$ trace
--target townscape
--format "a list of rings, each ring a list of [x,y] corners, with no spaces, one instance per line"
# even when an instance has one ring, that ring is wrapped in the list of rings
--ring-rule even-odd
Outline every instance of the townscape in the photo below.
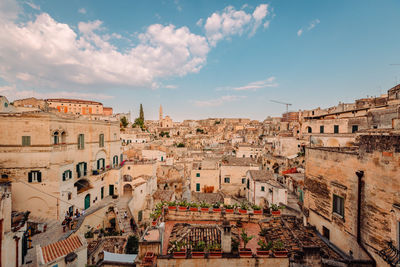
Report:
[[[378,97],[362,97],[351,103],[340,103],[336,106],[283,113],[281,117],[268,117],[262,121],[239,118],[214,118],[175,122],[160,105],[158,120],[146,120],[146,107],[141,105],[138,118],[132,119],[130,113],[114,113],[112,108],[95,101],[62,98],[52,99],[24,98],[10,102],[3,95],[0,99],[0,140],[1,212],[0,216],[1,266],[228,266],[396,266],[399,262],[400,218],[400,84]]]

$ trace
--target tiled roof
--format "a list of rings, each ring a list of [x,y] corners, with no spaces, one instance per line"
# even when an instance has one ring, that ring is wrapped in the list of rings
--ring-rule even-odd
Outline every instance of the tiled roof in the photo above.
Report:
[[[267,181],[271,179],[274,179],[273,173],[268,171],[262,170],[250,170],[248,171],[251,176],[253,180],[258,181],[266,182]]]
[[[84,244],[82,242],[79,237],[80,236],[74,235],[72,236],[71,236],[66,239],[53,243],[41,248],[42,250],[43,255],[44,263],[47,263],[52,261],[60,257],[65,256],[79,248]]]
[[[45,99],[45,101],[50,102],[61,102],[74,103],[85,104],[89,104],[102,105],[102,103],[95,101],[84,100],[78,99],[72,99],[58,98],[54,98],[52,99]]]

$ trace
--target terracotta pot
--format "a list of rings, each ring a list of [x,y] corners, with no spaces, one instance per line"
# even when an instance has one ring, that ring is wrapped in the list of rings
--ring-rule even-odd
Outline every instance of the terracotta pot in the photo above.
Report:
[[[209,253],[209,258],[222,258],[222,251],[220,250],[211,250]]]
[[[152,221],[152,226],[156,226],[157,225],[157,221]]]
[[[179,211],[187,211],[187,207],[185,206],[179,206]]]
[[[256,254],[258,257],[269,257],[270,252],[268,249],[267,251],[263,250],[257,249]]]
[[[254,212],[253,210],[254,214],[263,214],[262,210],[254,210]]]
[[[168,206],[168,210],[175,210],[178,208],[175,206]]]
[[[273,252],[274,256],[275,257],[279,258],[283,258],[287,257],[288,253],[289,252],[285,249],[283,250],[276,250]]]
[[[190,207],[189,210],[192,211],[198,211],[198,207]]]
[[[209,210],[209,208],[203,208],[202,206],[201,211],[206,212],[210,211]]]
[[[205,252],[203,251],[192,251],[192,258],[204,258],[205,254]]]
[[[271,211],[271,214],[274,215],[280,215],[281,213],[281,211],[279,210],[277,211]]]
[[[221,212],[221,208],[213,208],[213,211],[216,212]]]
[[[243,214],[247,214],[247,210],[243,209],[238,209],[239,213]]]
[[[241,248],[239,250],[239,256],[242,257],[252,257],[252,253],[251,249],[245,248],[247,249]]]
[[[176,258],[186,258],[186,249],[182,249],[182,250],[178,252],[179,251],[174,251],[173,253],[173,257]]]
[[[228,213],[233,213],[234,211],[234,209],[225,209],[225,212]]]

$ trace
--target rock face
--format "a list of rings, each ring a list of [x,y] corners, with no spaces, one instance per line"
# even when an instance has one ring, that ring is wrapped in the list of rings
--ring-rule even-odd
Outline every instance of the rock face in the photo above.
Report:
[[[355,172],[363,171],[361,195],[361,240],[377,261],[379,267],[382,260],[376,253],[387,246],[387,241],[397,241],[399,233],[400,210],[397,206],[400,202],[400,176],[399,172],[400,162],[400,135],[366,135],[358,137],[359,151],[328,148],[310,148],[306,150],[305,208],[308,213],[308,222],[316,226],[318,231],[330,236],[330,241],[348,254],[352,253],[356,257],[364,257],[356,242],[357,226],[358,178]],[[338,197],[344,200],[343,214],[334,213],[334,200]],[[382,261],[382,266],[386,265]]]

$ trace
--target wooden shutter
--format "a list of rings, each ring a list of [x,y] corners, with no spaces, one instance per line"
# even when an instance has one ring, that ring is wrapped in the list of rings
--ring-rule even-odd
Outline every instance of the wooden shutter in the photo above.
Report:
[[[32,181],[32,172],[29,172],[28,175],[28,182],[31,183]]]
[[[85,161],[84,166],[84,176],[88,175],[87,174],[87,164]]]
[[[80,167],[79,169],[80,165],[81,164],[77,164],[76,166],[76,170],[78,178],[80,178],[81,174],[80,173]]]

